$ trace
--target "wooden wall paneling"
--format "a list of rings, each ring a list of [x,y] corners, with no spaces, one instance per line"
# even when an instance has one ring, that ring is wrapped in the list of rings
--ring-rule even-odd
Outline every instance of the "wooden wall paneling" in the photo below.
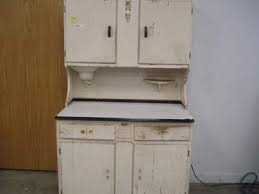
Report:
[[[0,98],[0,168],[21,169],[46,170],[56,170],[55,114],[63,108],[65,101],[66,87],[64,63],[63,42],[63,0],[9,0],[0,2]]]

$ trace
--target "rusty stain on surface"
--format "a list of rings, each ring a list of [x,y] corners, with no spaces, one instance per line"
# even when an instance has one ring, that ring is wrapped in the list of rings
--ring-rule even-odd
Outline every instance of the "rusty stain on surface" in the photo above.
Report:
[[[138,184],[135,185],[136,193],[137,194],[138,194]]]
[[[131,11],[131,0],[126,0],[125,3],[125,11]]]
[[[163,194],[162,189],[162,187],[160,187],[160,194]]]
[[[144,132],[142,132],[141,137],[143,139],[147,138],[146,137]]]
[[[126,22],[129,23],[131,18],[131,14],[129,13],[125,13]]]

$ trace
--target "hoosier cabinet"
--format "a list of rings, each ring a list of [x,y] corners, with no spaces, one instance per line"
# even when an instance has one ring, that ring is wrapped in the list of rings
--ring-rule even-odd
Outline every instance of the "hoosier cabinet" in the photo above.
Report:
[[[188,194],[191,154],[192,124],[194,120],[187,109],[186,84],[191,61],[191,29],[192,7],[191,0],[65,0],[64,8],[65,18],[65,62],[68,84],[66,106],[56,117],[59,185],[59,194]]]

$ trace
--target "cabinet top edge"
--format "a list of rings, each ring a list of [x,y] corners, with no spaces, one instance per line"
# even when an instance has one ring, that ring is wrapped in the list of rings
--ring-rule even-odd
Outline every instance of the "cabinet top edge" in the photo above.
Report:
[[[109,64],[97,64],[79,63],[74,63],[70,62],[65,64],[66,68],[67,67],[75,66],[73,67],[91,67],[102,68],[106,67],[111,68],[135,68],[146,69],[150,69],[154,68],[154,69],[158,68],[167,69],[189,69],[190,65],[188,64],[169,64],[165,65],[153,64],[145,64],[131,65],[127,65]]]

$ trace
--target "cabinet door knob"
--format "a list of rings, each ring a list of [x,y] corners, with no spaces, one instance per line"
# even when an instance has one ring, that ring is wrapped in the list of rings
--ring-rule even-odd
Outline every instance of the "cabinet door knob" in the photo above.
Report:
[[[146,25],[144,28],[144,38],[147,38],[148,36],[148,27]]]
[[[112,27],[110,26],[108,26],[108,33],[107,34],[110,39],[112,32]]]

